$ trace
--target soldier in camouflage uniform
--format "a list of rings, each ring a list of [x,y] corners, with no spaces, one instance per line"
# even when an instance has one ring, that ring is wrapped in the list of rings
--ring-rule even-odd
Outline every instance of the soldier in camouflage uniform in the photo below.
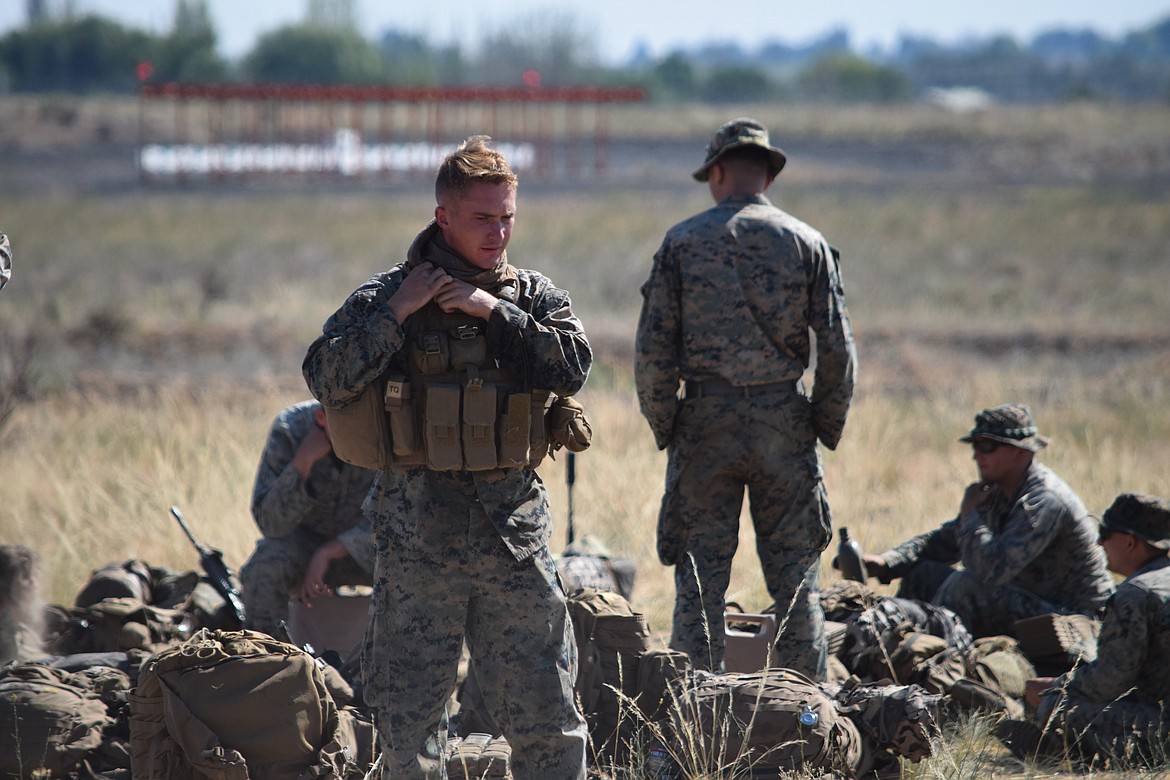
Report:
[[[0,232],[0,290],[4,287],[11,277],[11,269],[12,253],[10,243],[8,237],[2,232]]]
[[[639,402],[659,447],[669,450],[665,489],[659,516],[657,547],[661,563],[675,567],[676,600],[671,643],[704,669],[723,668],[725,601],[745,488],[748,492],[759,557],[767,589],[787,618],[777,642],[777,662],[823,680],[827,656],[817,582],[818,557],[830,540],[830,516],[817,441],[833,450],[842,434],[853,391],[856,354],[835,250],[811,227],[773,206],[764,194],[787,160],[782,151],[770,145],[767,130],[755,121],[741,117],[718,129],[694,178],[707,183],[716,206],[671,228],[656,254],[650,276],[642,287],[643,305],[637,331],[635,372]],[[810,328],[816,335],[816,373],[811,399],[802,392],[801,378],[810,361]]]
[[[1017,754],[1069,752],[1074,760],[1092,760],[1094,756],[1121,761],[1121,767],[1137,764],[1164,765],[1170,755],[1170,563],[1170,501],[1149,495],[1128,493],[1118,496],[1101,518],[1099,539],[1111,570],[1126,577],[1109,601],[1098,640],[1096,660],[1076,667],[1060,678],[1038,678],[1027,682],[1026,695],[1046,733],[1039,739],[1040,729],[1032,730],[1032,738],[1020,738],[1031,730],[1007,727],[999,732]]]
[[[1028,407],[1018,404],[1006,404],[978,412],[973,430],[959,440],[971,445],[981,481],[968,485],[957,517],[882,554],[863,556],[868,573],[886,583],[901,576],[898,595],[947,607],[959,615],[974,636],[1013,635],[1015,620],[1058,612],[1098,617],[1114,587],[1101,550],[1096,543],[1092,520],[1080,499],[1061,478],[1033,458],[1049,441],[1039,434]],[[950,566],[959,561],[964,567],[958,571]]]
[[[574,701],[576,652],[565,600],[548,545],[551,529],[546,488],[530,467],[440,470],[421,465],[395,465],[379,472],[365,509],[374,521],[377,550],[373,604],[362,663],[366,702],[376,708],[387,774],[394,778],[441,778],[448,727],[447,700],[456,683],[461,647],[466,638],[487,709],[512,748],[512,771],[516,780],[582,780],[585,776],[586,725]],[[583,386],[592,362],[592,351],[567,295],[539,273],[510,266],[505,253],[516,212],[516,178],[502,155],[479,136],[469,139],[442,162],[437,178],[435,219],[415,239],[404,262],[368,281],[324,324],[323,333],[310,347],[303,366],[310,389],[327,406],[339,408],[355,401],[368,385],[418,356],[419,342],[406,336],[438,310],[471,318],[486,337],[486,354],[499,368],[559,395],[572,395]]]
[[[239,573],[248,627],[282,639],[287,638],[281,623],[287,620],[289,596],[298,596],[306,603],[329,592],[333,585],[373,584],[374,546],[371,526],[360,509],[373,481],[374,472],[340,461],[332,449],[321,404],[311,400],[287,407],[274,419],[255,479],[251,510],[262,537]]]

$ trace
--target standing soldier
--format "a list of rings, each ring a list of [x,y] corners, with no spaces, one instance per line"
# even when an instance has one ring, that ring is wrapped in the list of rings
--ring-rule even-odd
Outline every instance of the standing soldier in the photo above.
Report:
[[[465,638],[488,712],[512,748],[512,770],[515,780],[584,780],[586,725],[574,702],[576,656],[565,599],[548,546],[551,528],[546,489],[533,469],[545,451],[543,396],[574,394],[585,384],[593,353],[566,294],[540,273],[511,266],[505,254],[515,219],[517,180],[501,153],[488,147],[484,136],[474,136],[444,159],[437,174],[434,219],[415,239],[404,262],[368,281],[328,320],[304,359],[308,386],[333,416],[361,410],[372,387],[374,415],[382,417],[386,398],[394,460],[380,470],[365,508],[373,519],[377,549],[373,603],[362,663],[366,702],[376,708],[387,777],[410,779],[442,777],[448,722],[445,704],[455,685],[461,649]]]
[[[1099,541],[1111,570],[1125,577],[1108,603],[1098,640],[1096,658],[1058,678],[1038,678],[1027,682],[1025,696],[1046,728],[1028,728],[1019,722],[1006,722],[998,732],[1018,756],[1070,752],[1075,760],[1109,759],[1122,767],[1133,765],[1160,766],[1166,762],[1166,708],[1170,703],[1170,537],[1170,502],[1148,494],[1120,494],[1100,519]]]
[[[257,470],[252,499],[252,515],[263,536],[239,574],[248,627],[285,640],[282,624],[287,620],[290,595],[308,604],[337,585],[372,584],[374,549],[371,527],[360,509],[373,481],[373,472],[341,461],[333,451],[323,408],[311,399],[285,408],[274,420]]]
[[[719,669],[723,666],[725,593],[738,540],[738,524],[745,487],[748,492],[758,552],[768,591],[785,617],[774,662],[823,678],[827,658],[818,592],[818,557],[830,540],[830,516],[817,441],[833,450],[840,439],[852,397],[856,356],[835,250],[811,227],[773,206],[763,194],[786,163],[784,152],[770,145],[767,130],[755,120],[740,118],[718,129],[694,178],[707,183],[716,206],[671,228],[654,258],[638,326],[635,365],[638,396],[659,448],[668,448],[666,483],[658,523],[658,553],[662,564],[675,566],[676,601],[671,643],[704,668]],[[810,362],[810,328],[816,335],[816,381],[810,398],[804,394],[800,379]]]

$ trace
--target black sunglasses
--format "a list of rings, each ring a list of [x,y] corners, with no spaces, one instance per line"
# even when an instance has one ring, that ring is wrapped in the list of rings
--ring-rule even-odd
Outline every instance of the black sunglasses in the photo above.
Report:
[[[977,439],[971,443],[974,451],[981,454],[989,454],[995,451],[1000,447],[1003,446],[1000,442],[984,439]]]
[[[1114,532],[1115,530],[1101,526],[1098,533],[1098,543],[1104,543]]]

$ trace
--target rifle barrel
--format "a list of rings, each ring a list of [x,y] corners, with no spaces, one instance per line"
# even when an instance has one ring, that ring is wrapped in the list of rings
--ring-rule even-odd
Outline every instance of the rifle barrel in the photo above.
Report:
[[[206,554],[207,550],[204,545],[200,543],[188,526],[183,516],[177,506],[170,506],[170,512],[177,521],[184,532],[190,541],[201,554]]]

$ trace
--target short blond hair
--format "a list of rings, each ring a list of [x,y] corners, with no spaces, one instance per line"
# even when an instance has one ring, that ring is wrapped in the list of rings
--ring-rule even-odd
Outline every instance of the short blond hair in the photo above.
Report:
[[[505,184],[515,188],[518,183],[517,177],[511,169],[502,153],[487,146],[491,138],[485,135],[476,135],[468,138],[444,159],[438,169],[435,185],[436,200],[441,203],[446,196],[459,194],[475,183]]]

